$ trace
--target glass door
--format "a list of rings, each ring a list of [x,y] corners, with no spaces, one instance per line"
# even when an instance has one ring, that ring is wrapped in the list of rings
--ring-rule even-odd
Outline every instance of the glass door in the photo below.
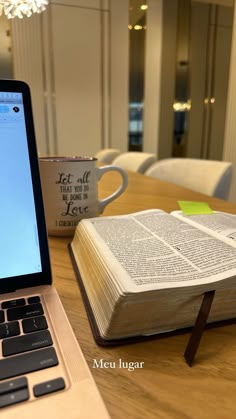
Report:
[[[162,56],[164,56],[170,37],[168,35],[175,25],[176,35],[171,37],[175,43],[175,86],[172,98],[170,92],[168,104],[165,97],[168,87],[171,82],[170,71],[162,67],[162,83],[161,102],[163,106],[159,132],[159,140],[160,158],[171,157],[189,157],[221,160],[223,151],[228,84],[233,20],[233,5],[223,6],[211,1],[171,0],[164,3],[163,12],[163,47]],[[171,129],[166,124],[164,115],[170,115],[170,106],[174,107],[172,110],[171,133],[166,131]],[[172,24],[171,29],[168,23],[172,17]],[[166,143],[170,145],[168,149]]]

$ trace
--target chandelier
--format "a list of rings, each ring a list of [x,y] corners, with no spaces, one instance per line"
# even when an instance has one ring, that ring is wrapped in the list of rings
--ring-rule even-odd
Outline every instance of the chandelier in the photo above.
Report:
[[[9,19],[16,18],[14,17],[22,18],[25,16],[29,17],[34,13],[40,13],[45,10],[47,5],[48,5],[48,0],[0,0],[0,16],[4,13],[7,17]]]

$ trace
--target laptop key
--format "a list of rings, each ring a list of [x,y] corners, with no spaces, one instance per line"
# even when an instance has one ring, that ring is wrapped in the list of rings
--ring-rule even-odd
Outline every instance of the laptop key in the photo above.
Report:
[[[3,323],[4,321],[4,311],[2,310],[0,310],[0,323]]]
[[[61,390],[63,390],[65,387],[65,382],[63,378],[59,377],[59,378],[48,381],[34,386],[33,389],[34,395],[35,397],[39,397],[47,394]]]
[[[6,301],[2,303],[2,309],[5,309],[17,307],[25,305],[26,303],[24,298],[20,298],[22,299],[17,299]]]
[[[0,339],[6,338],[19,335],[20,333],[20,329],[19,324],[16,320],[16,322],[12,322],[1,324],[0,325]]]
[[[1,383],[0,384],[0,395],[12,392],[23,388],[27,388],[28,385],[26,377],[19,377],[21,378],[14,379]]]
[[[28,304],[39,303],[40,301],[40,297],[38,296],[32,296],[34,297],[29,297],[27,301],[28,301]]]
[[[54,348],[53,347],[47,348],[19,355],[10,358],[0,359],[0,380],[2,380],[14,377],[36,371],[52,367],[58,365],[58,359]]]
[[[36,304],[27,305],[20,307],[9,309],[7,311],[7,317],[8,321],[12,321],[26,318],[31,317],[39,316],[44,314],[42,306],[40,303],[36,303]]]
[[[13,392],[6,394],[0,396],[0,408],[8,406],[21,402],[25,401],[29,399],[29,393],[27,388],[25,389],[24,389]]]
[[[21,336],[2,340],[2,351],[4,357],[17,354],[49,346],[53,344],[51,336],[49,330],[44,330],[46,331],[41,331]]]
[[[43,330],[48,328],[47,322],[45,317],[43,316],[39,316],[34,318],[24,319],[22,322],[23,332],[26,333],[35,332],[39,330]]]

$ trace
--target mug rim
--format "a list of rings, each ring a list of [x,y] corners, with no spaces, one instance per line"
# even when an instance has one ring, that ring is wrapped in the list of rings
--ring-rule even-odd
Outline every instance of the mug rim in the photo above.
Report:
[[[84,162],[97,161],[97,159],[96,157],[82,156],[41,156],[43,157],[39,157],[40,162],[41,161],[50,162]]]

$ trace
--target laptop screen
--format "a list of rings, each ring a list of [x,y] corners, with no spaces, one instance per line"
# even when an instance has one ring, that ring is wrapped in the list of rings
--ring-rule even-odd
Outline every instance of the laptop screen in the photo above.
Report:
[[[1,149],[0,156],[0,189],[1,193],[0,218],[1,230],[0,253],[1,257],[0,272],[0,278],[10,277],[20,275],[38,272],[42,270],[38,237],[38,233],[31,175],[27,142],[23,101],[22,93],[10,92],[0,92],[0,135]]]
[[[28,92],[20,92],[19,84],[16,90],[8,91],[1,89],[2,80],[0,82],[0,192],[1,196],[0,213],[0,283],[3,278],[23,277],[28,276],[28,280],[34,274],[42,273],[43,268],[42,253],[42,241],[40,238],[39,226],[40,228],[39,216],[43,222],[42,213],[42,208],[38,211],[37,205],[42,205],[42,199],[39,178],[36,148],[34,150],[34,135],[30,100],[26,97]],[[44,247],[47,246],[44,237]],[[21,288],[21,284],[18,284],[17,288]],[[27,285],[24,280],[23,286]],[[12,86],[14,89],[14,80]],[[32,283],[27,286],[32,286]]]

